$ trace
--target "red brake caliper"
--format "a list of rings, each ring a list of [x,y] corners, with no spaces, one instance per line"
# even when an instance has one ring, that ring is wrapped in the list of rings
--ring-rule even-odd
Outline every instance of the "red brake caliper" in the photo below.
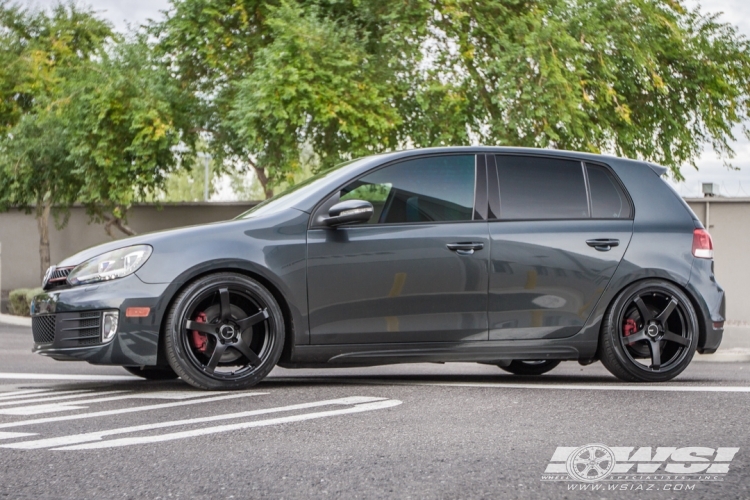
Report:
[[[627,319],[624,324],[623,327],[623,333],[626,337],[630,335],[631,335],[637,331],[637,325],[634,319]]]
[[[206,334],[193,329],[191,332],[192,333],[191,338],[193,347],[197,349],[199,352],[204,353],[206,352],[208,345],[208,339]],[[207,323],[207,318],[206,313],[202,312],[197,315],[194,321],[201,323]]]

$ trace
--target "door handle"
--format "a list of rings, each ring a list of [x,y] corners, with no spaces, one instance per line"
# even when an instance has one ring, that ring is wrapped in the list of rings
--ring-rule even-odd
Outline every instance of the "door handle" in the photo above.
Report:
[[[619,239],[601,238],[599,239],[592,239],[586,240],[587,245],[594,248],[599,251],[609,251],[613,247],[619,246]]]
[[[448,249],[455,252],[460,255],[472,255],[476,250],[480,250],[484,248],[484,243],[478,242],[463,242],[459,243],[450,243],[446,245]]]

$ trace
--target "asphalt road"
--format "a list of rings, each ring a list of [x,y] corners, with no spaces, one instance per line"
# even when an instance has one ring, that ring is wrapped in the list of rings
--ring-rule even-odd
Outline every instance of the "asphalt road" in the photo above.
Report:
[[[252,390],[240,393],[205,393],[179,382],[157,383],[137,380],[118,368],[59,362],[32,355],[29,329],[0,325],[0,498],[48,499],[391,498],[692,498],[750,498],[750,363],[694,363],[674,382],[658,385],[631,385],[618,382],[599,364],[584,367],[566,362],[548,375],[531,379],[511,376],[494,367],[474,364],[420,364],[357,369],[305,370],[275,370],[267,380]],[[701,476],[638,476],[636,480],[612,481],[613,475],[595,483],[550,480],[546,473],[557,447],[576,447],[597,442],[614,448],[669,447],[739,448],[725,473]],[[708,451],[693,450],[699,468]]]

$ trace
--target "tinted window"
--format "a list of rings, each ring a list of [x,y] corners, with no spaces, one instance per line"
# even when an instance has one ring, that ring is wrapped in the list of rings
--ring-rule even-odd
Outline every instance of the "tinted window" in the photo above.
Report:
[[[610,172],[604,167],[591,165],[587,165],[587,172],[591,195],[592,217],[597,218],[629,218],[631,215],[631,207],[624,193]]]
[[[502,155],[496,157],[499,178],[500,198],[500,219],[577,219],[589,217],[588,202],[581,162],[539,157],[509,156]]]
[[[401,223],[472,220],[475,171],[475,155],[456,155],[422,158],[403,162],[380,169],[354,182],[341,190],[341,200],[358,199],[371,201],[376,211],[368,223]]]

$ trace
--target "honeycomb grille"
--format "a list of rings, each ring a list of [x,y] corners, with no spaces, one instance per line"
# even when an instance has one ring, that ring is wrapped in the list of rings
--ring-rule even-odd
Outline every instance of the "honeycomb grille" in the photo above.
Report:
[[[34,342],[39,344],[46,343],[53,343],[55,336],[56,315],[46,315],[44,316],[36,316],[32,318],[32,329]]]

